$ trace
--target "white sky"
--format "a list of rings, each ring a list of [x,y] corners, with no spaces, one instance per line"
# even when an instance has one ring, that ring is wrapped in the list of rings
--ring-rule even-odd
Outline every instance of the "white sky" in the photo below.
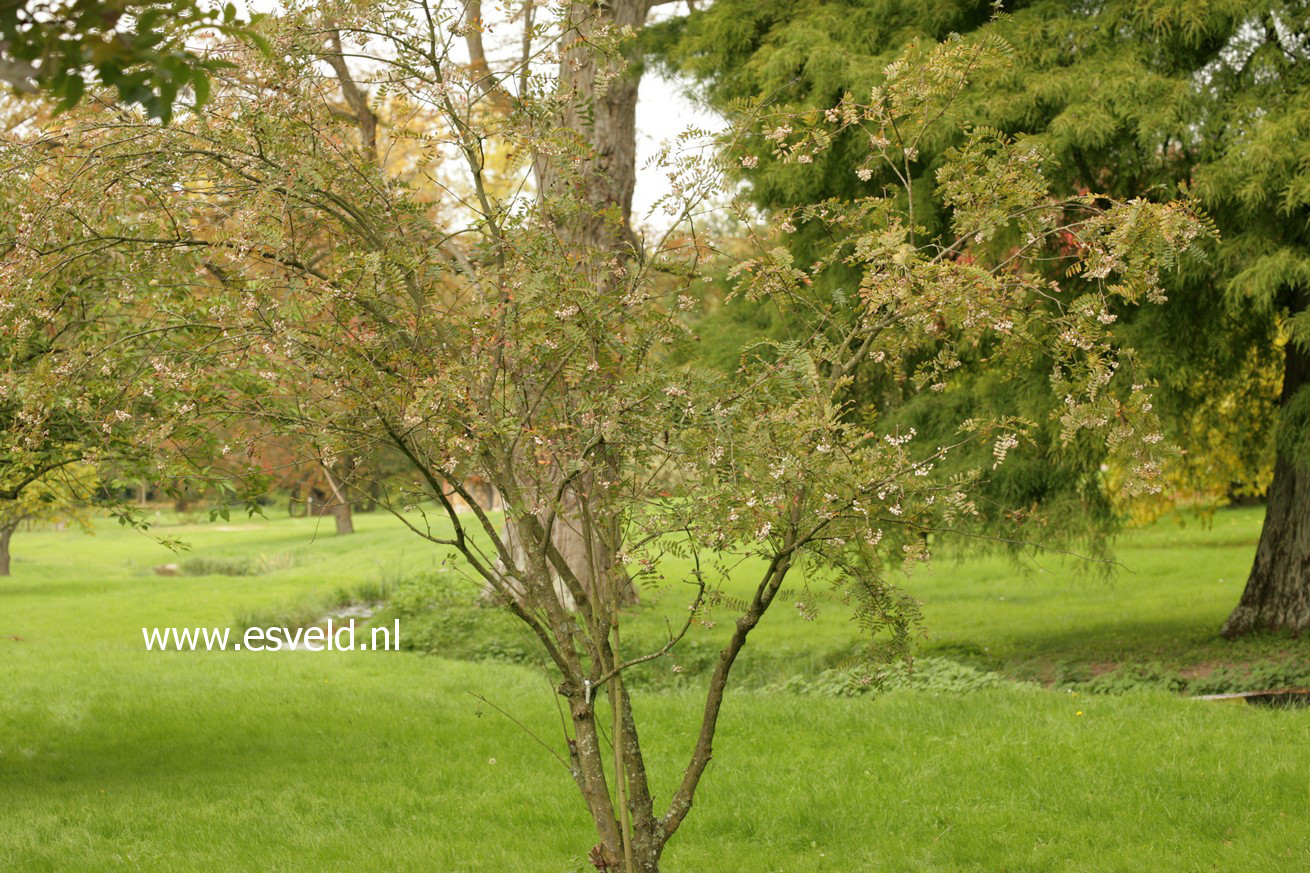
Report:
[[[691,84],[663,77],[653,70],[647,70],[640,85],[637,118],[637,169],[633,211],[634,223],[646,223],[657,226],[664,224],[659,215],[648,216],[652,204],[669,191],[668,181],[662,169],[645,166],[664,142],[691,128],[717,131],[726,126],[725,122],[706,104],[690,99]],[[496,26],[494,18],[504,14],[499,1],[484,2],[484,13],[491,25],[483,35],[489,55],[494,55],[500,50],[514,57],[519,49],[517,27],[504,28]],[[259,12],[276,14],[281,5],[279,0],[246,0],[237,3],[239,13]],[[650,16],[651,22],[687,13],[686,3],[677,2],[658,7]],[[456,57],[464,51],[463,40],[454,40],[451,45]]]
[[[695,90],[690,82],[670,80],[648,69],[640,85],[637,115],[637,170],[633,209],[634,222],[642,222],[649,211],[650,205],[668,191],[667,178],[657,169],[643,169],[664,140],[671,139],[690,127],[717,131],[727,126],[726,122],[704,102],[693,99]],[[648,20],[654,21],[687,14],[686,3],[678,2],[655,9]]]
[[[637,170],[633,209],[634,222],[639,223],[646,219],[652,203],[668,191],[667,178],[658,168],[646,168],[646,164],[658,151],[662,142],[671,139],[688,128],[719,130],[727,126],[723,119],[701,101],[694,101],[688,94],[689,86],[685,83],[664,78],[649,70],[640,83],[637,113]],[[652,216],[650,221],[659,224],[658,216]]]

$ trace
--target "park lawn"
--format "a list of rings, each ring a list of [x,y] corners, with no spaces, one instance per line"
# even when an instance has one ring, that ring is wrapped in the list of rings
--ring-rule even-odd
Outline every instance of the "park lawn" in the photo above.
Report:
[[[409,652],[144,652],[141,626],[228,626],[240,615],[344,588],[439,569],[440,555],[385,516],[358,516],[359,534],[338,539],[314,520],[259,520],[166,529],[191,541],[194,556],[263,556],[284,567],[258,576],[155,576],[148,567],[178,559],[142,536],[104,524],[93,538],[74,532],[24,532],[15,537],[14,577],[0,582],[0,870],[311,870],[558,871],[583,869],[589,828],[568,776],[543,747],[475,695],[507,710],[544,738],[558,735],[558,718],[544,675],[527,667],[422,657]],[[983,871],[1296,870],[1310,868],[1310,710],[1272,710],[1144,693],[1113,697],[1016,688],[952,695],[904,691],[858,700],[752,691],[729,702],[698,805],[666,855],[669,871]],[[978,653],[1012,666],[1080,659],[1165,657],[1176,644],[1196,657],[1305,656],[1304,644],[1272,638],[1228,649],[1213,633],[1238,594],[1258,531],[1258,512],[1220,513],[1212,528],[1160,526],[1128,536],[1119,553],[1132,572],[1111,581],[1059,571],[1020,576],[1003,561],[943,562],[908,583],[925,602],[929,651]],[[637,702],[659,797],[666,797],[693,734],[697,701],[691,689],[645,693]],[[765,620],[777,646],[836,652],[855,639],[839,610],[825,608],[814,623],[787,609]],[[675,613],[679,598],[665,593],[641,606],[640,622]]]
[[[1152,661],[1183,667],[1241,663],[1265,658],[1289,658],[1310,661],[1310,640],[1295,641],[1281,635],[1262,635],[1236,641],[1223,641],[1218,632],[1243,591],[1260,533],[1263,511],[1260,507],[1217,511],[1206,524],[1194,517],[1166,518],[1149,527],[1122,535],[1114,554],[1120,565],[1109,577],[1069,559],[1051,559],[1038,555],[1017,569],[1013,561],[1002,557],[974,558],[963,564],[944,561],[909,582],[909,588],[925,602],[927,636],[921,652],[980,656],[981,662],[1016,675],[1049,678],[1058,666],[1072,662],[1104,667]]]
[[[1224,620],[1241,595],[1260,532],[1262,509],[1220,510],[1204,523],[1195,516],[1170,517],[1122,536],[1114,548],[1119,565],[1109,574],[1086,561],[1031,551],[1019,560],[1005,555],[952,557],[949,546],[935,562],[895,581],[923,603],[923,627],[916,654],[950,659],[1019,679],[1060,686],[1133,665],[1150,665],[1158,672],[1192,676],[1251,665],[1292,664],[1294,675],[1310,677],[1310,640],[1293,640],[1284,635],[1263,635],[1232,642],[1218,636]],[[737,677],[751,685],[767,686],[790,677],[858,663],[864,640],[847,607],[833,599],[824,580],[808,586],[796,572],[739,660]],[[694,594],[688,562],[671,559],[664,563],[665,585],[645,591],[627,632],[635,650],[657,648],[685,619]],[[690,677],[711,668],[730,631],[735,613],[727,606],[711,612],[715,628],[694,625],[673,659]],[[737,600],[750,598],[764,564],[748,560],[735,566],[733,575],[721,585],[724,593]],[[667,685],[674,664],[664,659],[638,667],[638,675]]]

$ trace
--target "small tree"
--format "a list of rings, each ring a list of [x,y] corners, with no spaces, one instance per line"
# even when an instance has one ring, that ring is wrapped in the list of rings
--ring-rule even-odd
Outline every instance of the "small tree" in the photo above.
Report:
[[[469,73],[441,48],[466,18],[423,4],[332,10],[335,57],[368,52],[375,67],[356,86],[387,89],[444,118],[444,131],[421,150],[435,175],[462,165],[467,181],[435,205],[381,175],[334,104],[332,80],[302,58],[324,51],[321,18],[289,15],[270,36],[274,60],[254,56],[202,113],[164,129],[123,118],[84,118],[31,144],[48,184],[42,206],[78,218],[27,249],[33,264],[107,246],[151,278],[176,322],[212,326],[210,338],[176,355],[220,412],[251,422],[247,452],[268,432],[313,434],[323,462],[393,451],[408,463],[408,482],[383,504],[417,535],[449,553],[530,631],[553,666],[567,716],[560,756],[591,814],[597,840],[589,858],[598,869],[656,872],[664,848],[688,815],[709,762],[734,663],[787,584],[832,584],[868,631],[871,657],[906,652],[916,606],[889,583],[888,570],[928,559],[928,533],[970,530],[973,489],[986,470],[942,475],[942,461],[964,446],[986,440],[999,466],[1033,424],[1014,417],[962,421],[951,444],[920,446],[915,434],[852,417],[843,390],[858,366],[910,373],[913,391],[946,390],[963,349],[985,348],[996,362],[1050,354],[1065,438],[1098,434],[1128,471],[1126,489],[1159,488],[1161,442],[1150,412],[1148,380],[1105,332],[1108,301],[1153,299],[1159,277],[1205,228],[1187,206],[1052,198],[1034,145],[978,130],[945,164],[937,181],[953,215],[954,242],[925,244],[905,191],[796,209],[750,231],[754,254],[731,267],[738,293],[773,300],[810,326],[802,340],[745,347],[735,388],[669,355],[696,303],[687,291],[716,257],[703,220],[727,161],[750,167],[764,148],[804,165],[843,129],[861,129],[870,148],[863,161],[887,163],[909,185],[907,163],[979,64],[1000,62],[998,46],[955,41],[904,57],[867,101],[847,97],[824,112],[774,117],[747,107],[742,127],[714,150],[669,152],[671,232],[646,243],[579,245],[618,216],[594,191],[598,164],[574,121],[621,70],[622,30],[588,22],[588,88],[531,76],[532,51],[493,81],[522,83],[513,113],[490,111],[485,69]],[[656,803],[626,671],[670,654],[713,607],[737,612],[706,687],[701,718],[672,797]],[[684,593],[688,616],[657,648],[634,651],[624,635],[623,590],[632,581]],[[775,238],[805,221],[825,226],[834,243],[814,265],[797,265]],[[589,585],[555,543],[562,524],[616,557],[613,568],[588,547]],[[497,198],[485,158],[495,146],[518,155],[523,186]],[[1058,235],[1070,277],[1061,286],[1030,266]],[[498,490],[510,524],[503,526],[464,484],[471,473]],[[815,278],[841,266],[860,278],[840,294],[814,294]],[[721,595],[728,574],[754,574],[749,596],[739,604]],[[563,4],[552,26],[579,34],[579,4]],[[132,208],[103,209],[106,184]],[[527,25],[529,50],[550,22]],[[516,195],[536,179],[536,198]],[[401,128],[382,136],[423,137]]]
[[[10,545],[13,534],[24,524],[77,524],[86,532],[91,532],[92,507],[89,501],[97,491],[92,471],[84,466],[70,466],[48,474],[25,487],[16,499],[0,501],[0,576],[9,576],[11,569]]]

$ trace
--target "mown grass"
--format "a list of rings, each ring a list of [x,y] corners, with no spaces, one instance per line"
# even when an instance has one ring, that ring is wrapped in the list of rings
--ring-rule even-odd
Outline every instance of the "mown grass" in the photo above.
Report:
[[[1310,683],[1310,642],[1269,634],[1230,642],[1219,637],[1220,626],[1240,595],[1260,531],[1260,509],[1221,511],[1205,524],[1194,518],[1170,519],[1123,536],[1117,547],[1118,566],[1110,576],[1083,561],[1036,552],[1018,560],[1004,556],[943,557],[897,582],[923,603],[923,629],[916,648],[918,656],[946,659],[1014,678],[1061,686],[1115,687],[1199,685],[1204,692],[1266,687],[1266,678],[1289,674]],[[737,665],[737,680],[761,687],[860,663],[865,642],[848,609],[827,596],[828,584],[796,575],[758,631]],[[474,608],[477,588],[443,567],[444,576],[434,574],[403,591],[397,605],[412,624],[411,643],[433,653],[517,661],[539,658],[535,644],[512,619]],[[635,650],[654,650],[685,620],[692,595],[689,566],[672,559],[665,564],[665,585],[645,591],[625,634]],[[660,687],[686,684],[713,667],[736,613],[728,605],[712,613],[713,629],[694,625],[673,657],[638,667],[634,679]],[[721,586],[730,600],[749,598],[760,564],[746,561]]]
[[[141,536],[104,525],[96,537],[43,531],[16,536],[14,578],[0,581],[0,870],[320,870],[579,871],[590,843],[587,821],[568,776],[545,750],[474,694],[505,708],[544,738],[558,735],[558,719],[545,676],[527,665],[464,662],[400,652],[146,653],[141,626],[228,626],[241,614],[275,614],[283,606],[424,572],[441,579],[440,556],[383,516],[360,516],[356,536],[338,539],[308,519],[205,525],[169,530],[193,542],[196,557],[296,555],[293,565],[257,575],[159,577],[148,567],[177,560]],[[666,856],[669,871],[1284,871],[1310,868],[1310,712],[1203,703],[1157,692],[1107,697],[1052,690],[1001,689],[958,695],[900,692],[852,700],[751,691],[729,702],[714,760],[695,811]],[[1273,638],[1231,647],[1214,633],[1238,592],[1258,527],[1257,513],[1221,513],[1212,529],[1157,527],[1126,540],[1119,554],[1133,572],[1108,582],[1059,570],[1020,575],[1002,561],[945,562],[909,583],[925,601],[929,652],[981,659],[1014,670],[1103,660],[1305,658],[1305,644]],[[691,688],[646,693],[637,700],[660,796],[665,798],[691,743],[698,698]],[[784,651],[840,653],[856,638],[836,608],[825,608],[813,623],[785,610],[765,630]],[[649,596],[638,617],[654,628],[680,607],[677,595]]]

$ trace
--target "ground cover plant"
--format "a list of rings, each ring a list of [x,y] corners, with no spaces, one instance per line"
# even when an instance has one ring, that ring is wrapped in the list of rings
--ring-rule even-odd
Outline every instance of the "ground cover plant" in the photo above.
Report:
[[[26,871],[324,869],[575,871],[589,869],[575,838],[586,812],[563,792],[570,778],[529,734],[472,694],[512,710],[528,729],[544,734],[559,720],[536,667],[397,652],[282,653],[144,652],[141,625],[227,625],[243,613],[333,595],[351,585],[438,570],[400,525],[375,515],[364,518],[351,542],[330,536],[331,520],[290,519],[171,528],[201,555],[298,553],[300,563],[262,576],[160,577],[151,570],[172,556],[146,537],[107,522],[94,535],[48,529],[26,532],[13,577],[0,581],[0,772],[0,868]],[[725,706],[718,759],[708,772],[698,811],[665,859],[672,870],[762,871],[1155,870],[1295,870],[1309,862],[1310,724],[1305,711],[1202,703],[1157,690],[1103,697],[1055,686],[957,692],[897,690],[852,699],[756,689]],[[1027,576],[987,559],[940,565],[914,588],[936,630],[928,648],[989,648],[1006,658],[1098,663],[1113,651],[1127,659],[1177,640],[1204,658],[1218,642],[1215,623],[1238,595],[1261,526],[1258,512],[1220,513],[1209,529],[1161,527],[1129,535],[1121,546],[1129,572],[1109,583],[1060,570]],[[651,756],[672,763],[682,750],[670,737],[695,725],[697,701],[687,690],[666,689],[642,697],[642,712],[661,728]],[[781,614],[775,629],[827,647],[830,627]],[[1262,659],[1284,649],[1307,661],[1305,644],[1271,637],[1263,648],[1227,657]]]

